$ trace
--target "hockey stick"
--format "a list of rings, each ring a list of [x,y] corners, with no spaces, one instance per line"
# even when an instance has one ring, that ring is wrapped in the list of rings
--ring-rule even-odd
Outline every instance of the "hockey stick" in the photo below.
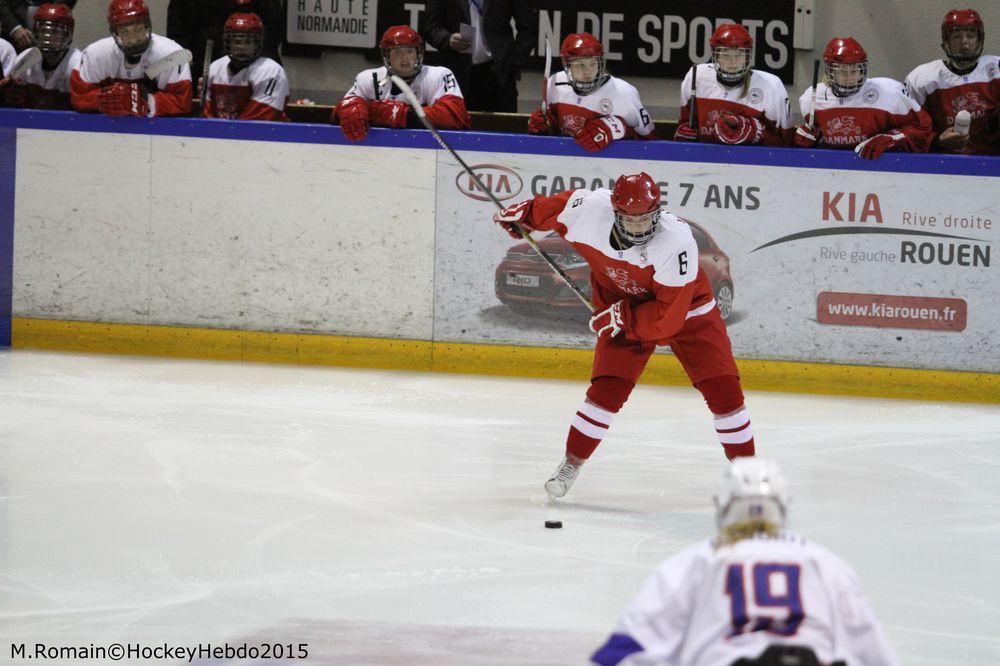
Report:
[[[689,127],[695,130],[699,130],[699,127],[697,117],[697,98],[696,94],[697,86],[697,64],[693,64],[691,69],[692,75],[692,82],[691,97],[689,101]]]
[[[203,112],[205,108],[207,100],[207,95],[209,88],[209,76],[213,53],[214,39],[206,39],[205,51],[203,59],[202,76],[200,96]]]
[[[542,87],[541,108],[543,117],[547,123],[549,118],[548,113],[548,107],[547,92],[548,84],[551,73],[551,47],[548,37],[545,38],[545,66],[542,81]],[[554,128],[550,127],[550,133]]]
[[[818,82],[819,79],[820,59],[814,59],[812,95],[812,106],[810,124],[810,129],[815,131],[816,125],[816,101]]]
[[[474,181],[481,191],[486,193],[499,210],[504,210],[504,206],[489,189],[485,187],[481,180],[469,166],[443,138],[427,117],[421,104],[405,81],[394,74],[391,79],[401,91],[426,129],[430,131],[435,140],[456,159]],[[565,283],[588,308],[592,313],[594,309],[592,303],[582,291],[542,248],[538,244],[531,236],[529,231],[520,225],[512,223],[522,236],[549,266]]]
[[[373,86],[374,92],[373,94],[375,102],[380,100],[380,88],[377,71],[373,71],[372,75]]]
[[[12,79],[18,78],[23,75],[32,68],[42,62],[42,54],[39,48],[33,47],[24,51],[18,55],[10,72],[7,76]]]
[[[170,54],[159,60],[154,62],[147,66],[144,73],[147,78],[156,79],[166,72],[176,67],[181,67],[190,63],[192,59],[192,54],[190,50],[185,49],[181,49]]]

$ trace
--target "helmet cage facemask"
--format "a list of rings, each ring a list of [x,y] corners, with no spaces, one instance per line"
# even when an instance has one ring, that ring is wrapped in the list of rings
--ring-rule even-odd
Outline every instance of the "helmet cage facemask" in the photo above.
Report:
[[[263,47],[263,36],[254,32],[238,31],[224,33],[223,38],[224,49],[233,64],[245,66],[256,60],[261,54]],[[252,50],[245,51],[242,47],[252,45]],[[245,52],[250,54],[244,55]]]
[[[563,67],[570,85],[577,94],[582,96],[590,94],[602,86],[607,79],[605,59],[603,56],[589,55],[578,55],[576,56],[567,56],[562,58]],[[575,78],[572,71],[571,64],[576,61],[586,59],[594,59],[597,63],[597,68],[593,80],[589,81],[582,81]]]
[[[134,59],[140,57],[148,49],[151,42],[152,33],[150,21],[145,18],[141,18],[114,26],[111,30],[112,35],[116,44],[121,51],[125,54],[126,58]],[[142,25],[145,29],[145,37],[131,45],[125,45],[119,33],[122,28],[130,27],[135,25]]]
[[[658,205],[653,211],[640,214],[626,214],[615,210],[615,230],[621,238],[634,245],[645,245],[654,234],[658,226],[660,214],[660,208]],[[645,231],[630,231],[627,226],[635,226],[640,224],[645,227]]]
[[[827,62],[825,68],[827,77],[830,83],[830,87],[836,96],[841,97],[847,97],[856,93],[862,88],[867,79],[868,62],[864,61],[859,63],[849,63]],[[838,82],[837,77],[837,73],[845,73],[860,72],[860,76],[858,82],[852,85],[843,85]]]
[[[720,82],[725,85],[736,85],[742,82],[750,70],[753,62],[753,49],[745,47],[717,46],[712,49],[712,61],[715,66],[717,77]],[[721,56],[733,51],[736,51],[744,55],[744,63],[742,67],[736,71],[728,71],[724,69],[721,63]]]
[[[942,44],[942,48],[951,63],[960,68],[964,68],[978,61],[984,49],[985,36],[983,30],[977,26],[967,25],[953,26],[946,30]],[[973,52],[969,54],[959,54],[953,53],[949,43],[951,36],[957,32],[975,32],[977,39],[977,44]]]
[[[394,75],[398,76],[408,83],[412,82],[421,71],[424,54],[424,50],[423,46],[407,44],[397,46],[387,47],[380,49],[384,65],[386,68],[390,77]],[[391,52],[397,49],[414,49],[415,53],[415,59],[412,73],[405,76],[398,72],[392,67],[390,57]]]
[[[38,49],[45,55],[53,55],[61,53],[68,49],[72,41],[72,32],[67,25],[61,22],[42,20],[35,23],[33,31]]]

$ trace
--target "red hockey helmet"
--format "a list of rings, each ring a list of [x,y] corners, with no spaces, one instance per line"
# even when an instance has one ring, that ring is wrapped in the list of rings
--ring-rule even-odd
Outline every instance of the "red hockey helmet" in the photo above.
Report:
[[[560,48],[560,55],[564,69],[570,84],[576,93],[580,95],[587,95],[602,86],[607,78],[603,45],[595,36],[589,33],[575,33],[567,36],[563,41]]]
[[[978,60],[983,51],[985,39],[985,29],[983,20],[977,11],[973,9],[959,10],[953,9],[948,12],[944,18],[941,25],[942,48],[952,62],[966,66]],[[974,42],[970,39],[962,40],[953,45],[952,35],[956,33],[962,33],[975,38]]]
[[[258,58],[263,47],[265,29],[262,21],[259,16],[253,13],[235,13],[230,15],[224,26],[223,35],[223,43],[225,51],[232,62],[238,65],[245,65],[249,64]]]
[[[847,97],[858,92],[864,84],[867,77],[868,65],[868,55],[858,41],[851,37],[845,38],[834,38],[827,44],[823,55],[826,74],[834,94],[840,97]]]
[[[611,202],[615,216],[615,229],[622,238],[633,244],[640,245],[646,243],[654,234],[659,222],[661,193],[659,187],[649,174],[642,172],[637,174],[623,175],[617,179],[611,194]]]
[[[44,55],[61,53],[67,49],[71,43],[75,26],[75,21],[70,7],[64,4],[46,3],[40,6],[36,14],[33,31],[37,45]]]
[[[396,75],[408,82],[413,80],[421,70],[424,51],[424,40],[414,29],[407,25],[399,25],[388,28],[379,41],[379,46],[384,63],[390,75]]]
[[[741,83],[750,71],[753,60],[753,39],[748,31],[742,25],[731,23],[719,25],[710,38],[709,43],[712,50],[712,60],[715,65],[717,78],[720,83],[727,86],[733,86]]]
[[[110,31],[120,49],[130,58],[135,58],[139,56],[148,48],[151,38],[151,23],[149,11],[143,0],[111,0],[108,11],[108,22]]]

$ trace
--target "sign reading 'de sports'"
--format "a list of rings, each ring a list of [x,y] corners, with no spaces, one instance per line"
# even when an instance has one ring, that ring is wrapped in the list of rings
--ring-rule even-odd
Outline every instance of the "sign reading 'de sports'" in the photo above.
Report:
[[[711,60],[708,40],[717,25],[730,22],[742,23],[755,39],[755,68],[775,73],[786,83],[792,83],[794,53],[792,45],[795,10],[794,0],[717,0],[709,4],[699,0],[635,0],[625,3],[609,3],[604,0],[537,0],[539,28],[531,68],[542,69],[545,39],[549,39],[554,54],[558,54],[559,44],[569,33],[590,32],[602,40],[609,69],[613,74],[673,78],[682,78],[692,64]],[[425,2],[417,0],[382,0],[378,23],[381,31],[394,24],[408,24],[418,29],[423,25]]]
[[[379,4],[378,0],[288,0],[287,9],[287,41],[294,44],[343,47],[369,48],[375,46],[377,39],[377,29],[376,18]]]

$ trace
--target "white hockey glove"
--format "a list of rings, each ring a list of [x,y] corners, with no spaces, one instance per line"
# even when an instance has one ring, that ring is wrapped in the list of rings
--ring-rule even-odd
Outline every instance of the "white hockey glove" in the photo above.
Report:
[[[521,230],[523,228],[525,232],[529,232],[533,230],[525,224],[530,215],[534,199],[528,199],[507,207],[496,212],[493,217],[494,222],[500,226],[513,238],[517,240],[524,239]]]
[[[610,337],[614,337],[620,334],[627,326],[627,321],[630,317],[631,311],[628,306],[624,301],[618,301],[608,308],[591,316],[589,323],[589,327],[592,332],[596,333],[599,338],[606,334]]]

